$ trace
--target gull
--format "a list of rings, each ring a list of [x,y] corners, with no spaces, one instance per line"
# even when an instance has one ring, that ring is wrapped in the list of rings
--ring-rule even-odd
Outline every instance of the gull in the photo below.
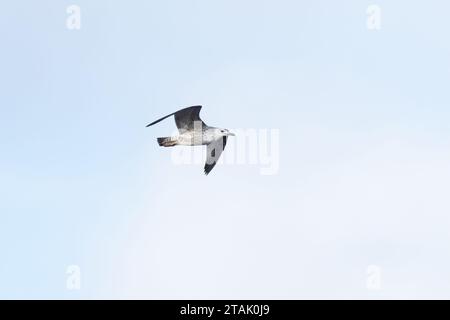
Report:
[[[205,176],[209,174],[216,164],[227,143],[228,136],[236,136],[227,129],[225,129],[207,126],[201,119],[199,115],[202,106],[198,105],[185,108],[163,117],[145,126],[149,127],[173,115],[179,132],[179,135],[171,137],[163,137],[157,138],[158,146],[168,147],[172,147],[177,145],[192,146],[207,145],[207,157],[204,169]]]

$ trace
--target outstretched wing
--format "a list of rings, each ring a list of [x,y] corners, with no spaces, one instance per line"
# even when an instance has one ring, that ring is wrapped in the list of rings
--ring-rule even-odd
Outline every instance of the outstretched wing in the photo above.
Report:
[[[223,136],[223,137],[214,141],[207,145],[207,157],[204,169],[205,174],[208,175],[212,169],[213,169],[217,162],[220,157],[221,154],[225,148],[227,141],[227,136]]]
[[[201,120],[199,114],[202,106],[195,106],[183,109],[175,113],[175,119],[176,125],[181,134],[186,131],[193,131],[194,129],[201,130],[207,125]]]
[[[206,125],[201,119],[199,115],[202,106],[193,106],[191,107],[185,108],[173,113],[168,115],[149,124],[147,127],[151,126],[173,115],[174,115],[177,128],[182,133],[186,131],[190,131],[196,129],[203,129]]]

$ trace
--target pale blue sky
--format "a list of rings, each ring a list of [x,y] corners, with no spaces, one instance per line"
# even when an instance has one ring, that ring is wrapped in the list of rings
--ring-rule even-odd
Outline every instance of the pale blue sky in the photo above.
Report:
[[[378,1],[383,13],[380,32],[366,29],[366,9],[373,1],[92,1],[16,1],[2,4],[0,15],[0,86],[0,144],[2,148],[0,160],[0,298],[450,298],[450,204],[448,197],[450,170],[449,89],[450,77],[449,4],[444,1]],[[202,116],[208,124],[230,128],[278,129],[280,133],[280,169],[278,175],[262,176],[257,166],[218,166],[205,178],[201,165],[173,166],[170,150],[158,147],[156,137],[171,134],[176,126],[170,120],[148,129],[144,125],[183,106],[203,104]],[[81,267],[82,287],[79,291],[66,290],[66,266],[74,264]],[[73,3],[81,7],[81,31],[66,29],[66,8]],[[371,291],[366,288],[367,266],[378,265],[382,271],[381,290]]]

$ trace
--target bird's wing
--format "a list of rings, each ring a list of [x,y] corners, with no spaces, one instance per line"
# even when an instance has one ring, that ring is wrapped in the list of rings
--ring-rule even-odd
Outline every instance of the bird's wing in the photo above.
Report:
[[[193,106],[177,111],[175,114],[175,119],[176,125],[181,134],[186,131],[193,131],[194,129],[201,130],[207,125],[201,120],[199,114],[202,106]]]
[[[190,131],[198,128],[198,129],[202,130],[206,125],[201,119],[199,115],[202,106],[193,106],[191,107],[185,108],[178,111],[170,114],[151,123],[147,127],[151,126],[173,115],[175,116],[175,122],[178,129],[181,133],[186,131]]]
[[[205,174],[208,175],[212,169],[213,169],[217,162],[220,157],[221,154],[225,148],[227,141],[227,136],[223,136],[223,137],[214,141],[207,145],[207,157],[204,169]]]

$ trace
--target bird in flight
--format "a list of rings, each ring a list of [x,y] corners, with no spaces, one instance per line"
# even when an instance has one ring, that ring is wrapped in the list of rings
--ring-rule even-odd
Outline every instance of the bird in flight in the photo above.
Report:
[[[157,138],[157,141],[160,146],[167,147],[172,147],[178,145],[190,146],[207,145],[207,157],[204,169],[204,173],[208,175],[216,164],[226,145],[228,136],[234,136],[234,134],[229,131],[230,130],[207,126],[201,119],[199,115],[202,106],[192,106],[180,110],[163,117],[147,125],[147,128],[173,115],[179,132],[179,135],[172,137],[163,137]]]

